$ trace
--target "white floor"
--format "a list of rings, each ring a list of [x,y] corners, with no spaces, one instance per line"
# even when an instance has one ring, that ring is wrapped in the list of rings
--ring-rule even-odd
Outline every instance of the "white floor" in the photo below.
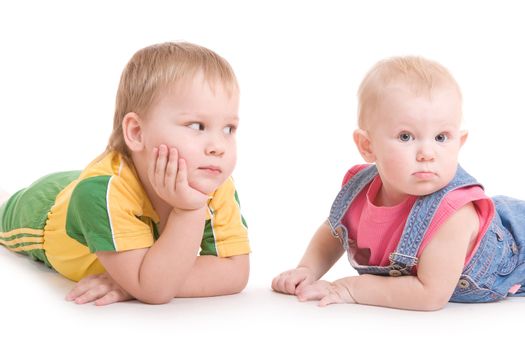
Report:
[[[82,349],[99,350],[215,348],[242,349],[262,348],[332,350],[361,348],[399,350],[418,348],[519,350],[523,346],[525,298],[484,305],[450,304],[443,310],[430,313],[403,311],[357,305],[337,305],[324,308],[271,292],[269,287],[272,276],[297,264],[313,232],[326,216],[346,169],[362,161],[351,140],[357,106],[355,93],[364,74],[378,59],[401,54],[422,55],[445,64],[456,77],[463,90],[465,123],[471,134],[462,152],[461,164],[486,186],[487,192],[525,198],[523,150],[525,126],[523,92],[525,51],[521,45],[525,28],[520,1],[275,1],[269,0],[255,4],[245,1],[102,1],[79,1],[0,1],[0,29],[3,51],[0,60],[0,90],[2,113],[0,120],[1,185],[11,193],[28,185],[38,177],[55,171],[81,169],[104,149],[110,132],[116,89],[121,70],[133,52],[146,45],[169,40],[185,40],[209,47],[231,61],[241,84],[241,128],[238,136],[239,160],[234,175],[249,228],[253,253],[250,283],[244,292],[234,296],[199,299],[179,299],[159,307],[127,302],[100,308],[64,302],[64,296],[73,284],[48,269],[0,247],[0,349]],[[342,260],[329,277],[336,278],[353,273]]]
[[[19,345],[36,346],[43,343],[54,344],[53,349],[107,349],[111,347],[142,348],[155,349],[158,345],[172,349],[181,344],[183,349],[193,346],[197,348],[212,347],[221,349],[262,348],[274,347],[280,349],[288,347],[294,349],[336,346],[351,348],[375,344],[383,346],[392,345],[405,348],[450,347],[457,349],[479,345],[520,346],[525,323],[520,321],[525,313],[525,299],[515,298],[493,304],[449,304],[444,310],[429,313],[404,311],[357,305],[335,305],[321,309],[313,303],[300,303],[293,297],[273,293],[269,288],[269,276],[261,276],[256,257],[252,259],[253,271],[249,285],[243,293],[235,296],[191,299],[175,299],[167,305],[154,306],[133,302],[120,303],[104,307],[89,305],[77,305],[64,301],[64,296],[73,284],[42,265],[0,248],[0,327],[2,338]]]

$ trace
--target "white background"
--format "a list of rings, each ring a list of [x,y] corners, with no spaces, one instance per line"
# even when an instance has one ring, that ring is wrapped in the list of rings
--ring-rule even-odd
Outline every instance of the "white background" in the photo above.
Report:
[[[513,299],[490,305],[450,305],[435,314],[350,305],[337,305],[322,309],[269,291],[272,276],[297,264],[313,232],[326,216],[346,169],[361,161],[350,136],[356,124],[356,91],[363,76],[377,60],[394,55],[417,54],[439,61],[453,73],[463,90],[465,126],[471,133],[461,155],[461,164],[481,181],[489,194],[504,194],[525,198],[522,176],[524,110],[525,54],[523,50],[524,14],[516,1],[237,1],[77,1],[2,1],[0,11],[0,186],[11,192],[50,172],[81,168],[104,149],[111,130],[115,94],[121,71],[133,53],[146,45],[173,40],[184,40],[207,46],[226,58],[233,66],[241,86],[241,125],[238,136],[239,160],[234,174],[244,212],[249,225],[252,250],[252,271],[249,285],[242,294],[228,297],[178,300],[163,306],[124,303],[102,308],[69,304],[61,300],[73,283],[21,256],[0,249],[0,335],[17,345],[55,344],[57,348],[138,347],[213,346],[218,348],[308,346],[366,346],[372,344],[415,347],[444,345],[519,344],[525,300]],[[343,258],[327,276],[328,280],[354,273]]]

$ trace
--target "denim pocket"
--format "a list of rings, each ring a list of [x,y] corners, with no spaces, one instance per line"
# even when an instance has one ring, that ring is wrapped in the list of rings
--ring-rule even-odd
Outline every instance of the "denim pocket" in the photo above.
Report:
[[[513,237],[507,229],[498,225],[495,228],[498,239],[498,244],[500,252],[498,259],[498,263],[496,271],[501,276],[505,276],[511,273],[515,269],[518,262],[518,248]]]
[[[489,302],[493,302],[499,300],[504,299],[505,296],[499,294],[489,289],[481,287],[476,283],[473,279],[466,275],[462,275],[452,295],[450,300],[451,302],[472,303]]]

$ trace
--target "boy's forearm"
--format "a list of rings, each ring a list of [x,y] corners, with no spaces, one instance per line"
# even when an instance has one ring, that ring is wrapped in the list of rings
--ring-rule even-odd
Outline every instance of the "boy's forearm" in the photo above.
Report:
[[[437,310],[443,307],[447,303],[450,296],[445,293],[426,286],[415,276],[408,276],[394,277],[370,275],[367,274],[359,276],[347,277],[334,282],[347,288],[351,295],[357,303],[403,309],[425,311]]]
[[[149,248],[144,258],[140,267],[138,279],[140,290],[140,294],[147,296],[153,295],[157,298],[168,300],[174,297],[185,282],[196,261],[197,256],[204,228],[205,216],[205,210],[201,209],[197,211],[177,213],[171,212],[166,225],[159,238],[152,247]]]
[[[331,233],[330,228],[327,223],[323,223],[314,235],[309,244],[305,253],[298,266],[301,267],[307,267],[315,274],[315,278],[318,279],[322,277],[335,263],[340,258],[344,251],[340,242],[338,239],[333,237]]]
[[[244,289],[248,281],[249,273],[249,255],[242,255],[227,258],[223,258],[214,256],[198,256],[184,283],[177,293],[176,297],[202,297],[233,294],[238,293]]]

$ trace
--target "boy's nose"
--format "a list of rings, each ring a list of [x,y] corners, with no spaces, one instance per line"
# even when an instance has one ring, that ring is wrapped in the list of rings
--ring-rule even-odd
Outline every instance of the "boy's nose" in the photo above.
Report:
[[[211,138],[208,143],[206,147],[205,151],[207,155],[217,156],[221,156],[223,155],[225,151],[224,142],[220,140],[218,139],[220,138]]]

